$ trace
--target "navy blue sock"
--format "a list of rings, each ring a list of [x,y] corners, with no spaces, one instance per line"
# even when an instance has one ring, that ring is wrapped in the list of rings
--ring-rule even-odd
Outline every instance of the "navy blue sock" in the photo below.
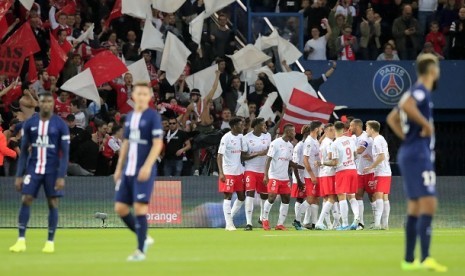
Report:
[[[409,262],[413,262],[414,260],[414,254],[417,237],[417,222],[418,218],[413,216],[409,215],[406,220],[406,225],[405,229],[406,237],[406,244],[405,261]]]
[[[48,241],[54,241],[54,238],[58,222],[58,208],[49,207],[48,226]]]
[[[421,250],[421,261],[423,262],[429,255],[429,251],[431,239],[432,225],[431,227],[432,221],[432,216],[430,215],[421,215],[419,218],[417,225],[417,231],[420,238]]]
[[[147,234],[147,220],[146,215],[138,215],[140,216],[136,216],[137,223],[136,226],[136,231],[138,243],[138,248],[142,253],[144,248],[144,244]]]
[[[18,221],[19,237],[24,239],[26,230],[30,215],[30,206],[23,204],[22,204],[19,211]]]
[[[135,219],[131,212],[126,215],[127,216],[121,217],[121,218],[124,223],[125,223],[129,230],[130,230],[135,233],[136,231],[136,226]]]

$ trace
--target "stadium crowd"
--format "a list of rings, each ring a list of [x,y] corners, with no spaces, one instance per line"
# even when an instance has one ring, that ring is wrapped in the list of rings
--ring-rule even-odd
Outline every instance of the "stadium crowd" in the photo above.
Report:
[[[63,83],[82,72],[85,63],[98,53],[108,49],[128,66],[143,57],[147,67],[154,93],[152,106],[162,114],[166,145],[160,168],[160,175],[181,175],[218,174],[215,162],[210,162],[225,128],[229,129],[229,122],[236,114],[240,107],[237,101],[247,90],[247,114],[241,114],[245,119],[244,134],[251,130],[250,124],[257,116],[268,95],[277,89],[267,75],[263,73],[247,88],[227,55],[233,54],[237,48],[234,29],[229,27],[230,6],[219,12],[216,20],[207,19],[204,24],[201,45],[195,44],[189,32],[189,23],[204,10],[203,0],[186,1],[176,13],[165,13],[152,9],[152,23],[166,38],[168,31],[177,36],[192,52],[182,75],[174,85],[170,85],[164,72],[159,70],[161,54],[156,51],[139,49],[145,21],[126,15],[111,18],[116,1],[56,0],[36,0],[29,12],[16,0],[4,16],[8,29],[0,34],[3,43],[28,21],[41,50],[33,55],[33,62],[25,62],[19,78],[0,75],[1,116],[2,132],[0,136],[0,174],[13,175],[21,137],[21,123],[32,115],[37,108],[38,95],[44,91],[51,91],[55,96],[55,112],[67,122],[71,132],[71,149],[69,175],[110,175],[114,169],[122,136],[122,126],[125,116],[132,108],[129,103],[134,78],[130,73],[98,86],[100,102],[92,102],[59,88]],[[465,8],[460,0],[436,1],[371,1],[308,1],[258,1],[251,1],[253,11],[303,12],[306,22],[305,34],[309,39],[305,46],[305,58],[350,60],[363,59],[379,60],[414,59],[420,52],[431,52],[443,57],[454,59],[465,59]],[[198,89],[189,89],[185,78],[213,64],[218,64],[215,84],[205,97]],[[50,70],[51,50],[50,35],[55,38],[69,56],[61,71]],[[279,97],[272,106],[277,118],[266,122],[271,135],[276,134],[278,122],[285,107]],[[310,70],[305,71],[310,84],[317,90],[336,69],[336,63],[332,63],[325,75],[314,79]],[[274,73],[291,70],[286,62],[280,62],[274,51],[267,51],[274,58],[265,64]],[[93,25],[95,26],[93,39],[76,40]],[[212,99],[217,86],[221,86],[223,92],[219,98]],[[37,73],[31,74],[31,64],[35,65]]]

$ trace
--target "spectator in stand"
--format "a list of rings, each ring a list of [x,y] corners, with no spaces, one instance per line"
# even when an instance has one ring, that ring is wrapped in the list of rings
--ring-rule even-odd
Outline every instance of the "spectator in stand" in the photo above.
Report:
[[[101,172],[96,175],[110,175],[114,173],[118,159],[119,151],[121,147],[123,136],[123,128],[119,125],[114,125],[111,129],[111,136],[106,139],[101,153],[103,158],[102,159],[102,164],[98,164],[97,168],[101,168]]]
[[[225,108],[222,110],[221,117],[221,123],[219,128],[222,130],[225,129],[230,129],[229,121],[230,121],[232,117],[232,113],[230,109],[229,108]]]
[[[17,154],[15,151],[9,148],[8,147],[7,139],[3,133],[3,128],[2,130],[1,124],[3,124],[3,119],[0,114],[0,176],[4,176],[5,175],[4,164],[4,158],[7,157],[16,158]]]
[[[38,73],[38,80],[33,83],[31,85],[34,90],[35,92],[36,90],[37,96],[48,91],[43,87],[49,85],[49,76],[46,70],[40,70]]]
[[[432,54],[439,58],[441,60],[445,58],[434,50],[433,44],[430,42],[426,42],[424,45],[423,49],[419,54],[419,55],[426,54]]]
[[[395,61],[399,60],[398,54],[394,53],[394,46],[390,43],[386,43],[384,46],[384,50],[377,58],[378,61]]]
[[[168,31],[174,33],[172,34],[176,35],[182,42],[184,39],[181,32],[176,26],[176,16],[172,13],[168,13],[170,14],[164,14],[163,23],[161,27],[160,26],[160,31],[166,39],[167,33]]]
[[[432,43],[435,52],[442,56],[443,56],[443,50],[446,44],[446,39],[445,37],[440,30],[438,22],[434,21],[430,23],[430,31],[426,37],[425,42],[429,42]]]
[[[258,112],[257,105],[253,102],[248,102],[249,116],[249,118],[254,118],[252,119],[256,118],[256,115],[257,117],[259,113]]]
[[[112,46],[118,47],[116,48],[119,49],[121,48],[119,43],[118,42],[117,33],[113,31],[111,32],[110,32],[107,40],[101,43],[101,46],[108,49]]]
[[[24,120],[28,119],[35,113],[35,109],[38,105],[38,100],[34,98],[33,93],[27,89],[23,91],[23,95],[20,99],[19,102],[19,106],[21,111],[24,116]]]
[[[419,41],[418,36],[420,33],[420,27],[418,22],[412,15],[413,10],[411,5],[404,5],[402,9],[402,15],[394,20],[392,28],[393,37],[395,38],[398,52],[401,60],[412,60],[416,59],[419,47]]]
[[[40,52],[35,54],[36,60],[36,61],[41,60],[46,60],[48,49],[49,48],[47,40],[49,39],[49,35],[41,26],[41,21],[39,17],[35,16],[36,17],[31,17],[29,21],[31,26],[31,28],[38,43],[40,47]]]
[[[53,6],[50,9],[49,14],[49,18],[52,30],[52,34],[56,37],[58,37],[59,33],[58,34],[59,30],[65,30],[66,32],[66,36],[71,36],[72,34],[71,28],[67,25],[67,15],[64,13],[59,13],[58,18],[58,20],[56,20],[56,8],[57,7]]]
[[[164,138],[165,142],[164,157],[163,155],[164,163],[164,176],[180,176],[183,169],[183,158],[187,151],[191,150],[191,144],[188,137],[187,133],[180,129],[178,122],[176,118],[169,118],[169,129]]]
[[[77,127],[75,122],[75,118],[73,114],[70,114],[66,117],[65,121],[67,124],[69,128],[70,134],[70,160],[74,160],[76,152],[79,147],[81,143],[83,138],[82,137],[84,130],[80,128]]]
[[[73,48],[73,46],[68,42],[67,37],[67,30],[61,29],[60,28],[57,32],[57,39],[58,43],[65,53],[69,53]]]
[[[375,20],[374,12],[373,9],[368,9],[366,12],[366,20],[362,18],[362,22],[360,24],[360,30],[361,34],[360,43],[361,56],[363,60],[375,60],[379,54],[379,50],[381,47],[380,39],[381,33],[381,18]]]
[[[19,156],[21,151],[20,149],[21,137],[21,131],[17,130],[16,125],[20,126],[20,123],[18,119],[14,119],[10,121],[9,128],[3,132],[7,140],[7,147],[12,150],[16,152],[16,156]],[[4,162],[4,166],[5,176],[16,176],[17,163],[18,159],[15,157],[5,156]],[[0,127],[0,133],[1,131],[1,125]],[[0,117],[1,119],[1,114]]]
[[[438,0],[420,0],[422,1],[418,1],[418,20],[420,28],[420,30],[419,34],[423,36],[426,35],[429,26],[432,21],[438,6]]]
[[[124,57],[126,61],[126,64],[129,65],[139,60],[140,58],[139,53],[140,55],[140,45],[136,40],[136,34],[134,31],[130,30],[127,34],[127,42],[123,44],[122,52]]]
[[[330,59],[337,59],[339,54],[339,50],[336,44],[339,37],[343,35],[343,31],[346,25],[352,26],[353,20],[352,13],[348,13],[347,17],[342,14],[336,14],[336,10],[338,6],[337,1],[336,4],[330,12],[328,19],[330,27],[332,32],[328,40],[328,47],[330,51],[329,54]]]
[[[103,146],[104,142],[108,135],[108,126],[106,122],[105,121],[96,119],[95,121],[94,119],[94,125],[97,130],[95,133],[92,133],[92,140],[96,142],[100,150],[104,147]]]
[[[126,73],[124,76],[124,84],[122,85],[117,84],[114,82],[109,82],[109,86],[104,87],[108,90],[109,89],[114,89],[117,94],[117,110],[122,114],[126,114],[133,110],[132,106],[130,103],[132,102],[131,98],[133,78],[131,73]]]
[[[329,69],[323,74],[318,78],[314,79],[313,76],[312,70],[308,69],[307,68],[304,72],[307,77],[308,83],[312,86],[315,91],[319,91],[320,86],[326,82],[331,75],[335,72],[337,64],[335,61],[331,61],[331,68]],[[282,63],[283,67],[287,72],[291,72],[292,70],[289,66],[285,60]]]
[[[301,8],[299,11],[299,13],[303,13],[302,14],[308,9],[311,7],[312,1],[310,0],[302,0],[301,4]],[[308,40],[308,17],[304,17],[304,23],[303,21],[304,31],[304,40]]]
[[[58,95],[58,96],[55,100],[55,105],[54,109],[55,113],[59,116],[60,116],[64,121],[71,112],[71,100],[68,92],[63,90],[59,90]]]
[[[98,163],[99,150],[99,146],[96,141],[94,136],[90,134],[90,129],[88,129],[83,132],[82,136],[82,140],[79,146],[76,151],[74,162],[69,164],[68,168],[68,172],[70,175],[81,176],[88,176],[93,175],[96,171]]]
[[[87,108],[87,113],[89,114],[90,118],[97,117],[101,119],[105,118],[107,116],[105,116],[109,109],[105,99],[107,97],[100,96],[100,103],[97,104],[95,101],[91,102]]]
[[[281,0],[277,1],[274,2],[277,2],[276,9],[275,11],[277,12],[294,13],[298,12],[300,8],[299,4],[300,0]]]
[[[223,98],[226,105],[233,113],[236,113],[239,106],[237,102],[238,99],[243,95],[243,91],[241,91],[241,86],[242,84],[239,76],[233,76],[231,80],[231,85],[229,89],[223,91]]]
[[[340,14],[344,15],[344,17],[348,18],[349,15],[351,15],[353,19],[355,16],[356,18],[357,12],[355,8],[352,4],[352,0],[342,0],[339,4],[336,9],[336,15]],[[337,0],[336,3],[338,2]]]
[[[184,3],[179,10],[179,13],[182,20],[183,34],[184,38],[189,36],[189,23],[199,14],[203,11],[205,10],[203,0],[188,0],[190,1],[185,1]]]
[[[441,30],[444,35],[448,35],[450,28],[451,24],[458,19],[458,14],[459,10],[457,6],[456,0],[447,0],[442,10],[439,11],[437,16],[439,21],[440,27]]]
[[[332,30],[327,20],[323,20],[323,24],[327,27],[327,32],[324,36],[320,36],[320,31],[318,27],[311,27],[311,34],[312,38],[305,44],[304,51],[307,56],[307,60],[327,60],[326,53],[326,47],[329,39],[332,33]]]
[[[142,52],[142,57],[143,57],[146,64],[149,75],[151,81],[158,80],[158,71],[153,62],[152,61],[152,54],[149,50],[145,50],[143,51]]]
[[[247,101],[250,103],[256,103],[254,104],[258,107],[261,107],[263,103],[265,98],[267,95],[264,90],[264,84],[263,80],[259,79],[258,78],[255,82],[255,87],[254,85],[255,91],[253,92],[248,94],[247,97]]]
[[[450,28],[451,46],[451,59],[461,60],[465,59],[465,7],[462,7],[459,11],[459,19],[453,22]]]
[[[86,118],[84,112],[81,111],[80,107],[80,103],[79,99],[75,99],[71,101],[70,109],[71,113],[75,116],[75,123],[78,128],[85,129],[87,125],[87,124]]]
[[[235,45],[234,40],[234,34],[231,29],[227,27],[228,19],[225,14],[220,14],[218,18],[218,27],[211,32],[210,36],[210,40],[212,44],[214,50],[217,57],[223,57],[227,54],[232,54],[234,45]]]
[[[351,25],[346,25],[343,30],[343,35],[339,37],[338,38],[336,42],[336,46],[339,52],[338,57],[338,59],[342,60],[346,60],[353,61],[356,59],[355,53],[357,52],[358,48],[357,38],[356,37],[352,35],[352,29]]]
[[[312,5],[305,10],[303,14],[304,18],[308,18],[308,27],[307,29],[313,32],[312,29],[316,27],[320,32],[324,30],[321,27],[322,21],[324,18],[328,18],[331,9],[329,8],[327,4],[327,0],[314,0]]]

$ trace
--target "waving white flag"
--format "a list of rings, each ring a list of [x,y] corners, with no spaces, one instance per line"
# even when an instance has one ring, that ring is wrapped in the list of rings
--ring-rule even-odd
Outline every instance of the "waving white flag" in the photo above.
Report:
[[[136,18],[145,19],[148,11],[152,10],[151,9],[150,4],[151,6],[151,0],[122,0],[122,14],[126,14]]]
[[[285,60],[289,65],[292,64],[299,59],[302,55],[302,53],[290,42],[281,37],[277,37],[278,43],[278,51],[279,57],[281,61]]]
[[[238,97],[237,103],[239,106],[239,107],[236,112],[236,116],[241,117],[248,118],[250,115],[250,113],[247,102],[247,94],[245,91],[242,96],[239,99]]]
[[[82,97],[93,101],[100,104],[100,97],[90,68],[87,69],[65,82],[60,88],[63,90],[71,92],[77,95]]]
[[[264,50],[270,48],[274,46],[278,46],[278,39],[279,35],[277,31],[274,29],[271,34],[267,36],[263,36],[260,34],[259,33],[259,37],[256,41],[254,45],[256,47],[261,50]]]
[[[297,89],[314,97],[318,97],[316,93],[312,86],[309,84],[306,76],[304,73],[293,71],[294,72],[278,73],[273,75],[274,80],[279,93],[283,101],[286,106],[288,104],[293,90]]]
[[[191,34],[192,38],[192,40],[200,46],[203,29],[204,22],[205,16],[205,11],[204,11],[201,13],[196,17],[189,23],[189,33]]]
[[[204,0],[205,10],[207,16],[209,16],[216,12],[217,11],[222,9],[232,3],[236,1],[234,0]]]
[[[202,97],[206,97],[209,92],[213,86],[215,78],[216,72],[218,70],[218,66],[219,65],[215,64],[194,74],[189,76],[185,79],[186,83],[191,90],[195,88],[199,89]],[[221,85],[219,84],[214,94],[213,99],[220,97],[223,91]]]
[[[187,0],[152,0],[152,6],[153,8],[163,12],[169,13],[173,13],[177,11],[184,3]],[[135,0],[137,1],[139,0]]]
[[[271,121],[274,121],[276,117],[276,115],[272,110],[272,106],[278,96],[278,94],[277,92],[273,92],[269,94],[265,102],[261,108],[260,107],[260,112],[258,116],[259,117],[264,118],[266,121],[271,119]]]
[[[176,82],[183,72],[187,63],[187,59],[191,53],[189,49],[172,33],[168,31],[160,67],[161,70],[166,72],[166,77],[169,83],[172,85]]]
[[[151,19],[151,17],[147,17],[145,21],[141,42],[141,49],[142,51],[146,49],[154,50],[162,52],[164,47],[163,36],[161,32],[153,26]]]
[[[34,0],[20,0],[20,2],[24,7],[25,8],[29,11],[34,3]]]
[[[147,65],[143,57],[141,59],[127,67],[129,71],[132,75],[134,83],[139,82],[149,82],[151,81],[148,70],[147,69]]]
[[[261,66],[261,64],[271,58],[252,45],[248,44],[243,48],[232,55],[228,55],[233,62],[235,70],[239,73],[243,71],[257,66]]]
[[[75,41],[81,42],[90,40],[94,40],[94,24],[93,22],[89,28],[88,28],[86,32],[82,33]]]

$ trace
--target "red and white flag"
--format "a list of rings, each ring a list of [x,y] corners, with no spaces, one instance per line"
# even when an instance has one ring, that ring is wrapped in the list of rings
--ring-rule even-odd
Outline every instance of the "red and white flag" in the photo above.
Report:
[[[122,4],[121,0],[116,0],[112,10],[109,16],[105,22],[105,26],[108,27],[110,26],[112,20],[118,18],[122,16]]]
[[[294,125],[297,133],[300,133],[302,126],[308,124],[312,121],[318,120],[324,123],[328,122],[332,113],[334,109],[335,105],[331,103],[325,102],[305,92],[301,91],[297,89],[294,89],[291,95],[289,103],[286,107],[283,117],[280,122],[280,130],[282,131],[284,125],[289,123]]]
[[[121,60],[110,51],[109,50],[105,50],[94,56],[94,57],[84,64],[84,69],[90,68],[93,77],[97,86],[114,79],[129,71],[125,64],[123,64]]]

